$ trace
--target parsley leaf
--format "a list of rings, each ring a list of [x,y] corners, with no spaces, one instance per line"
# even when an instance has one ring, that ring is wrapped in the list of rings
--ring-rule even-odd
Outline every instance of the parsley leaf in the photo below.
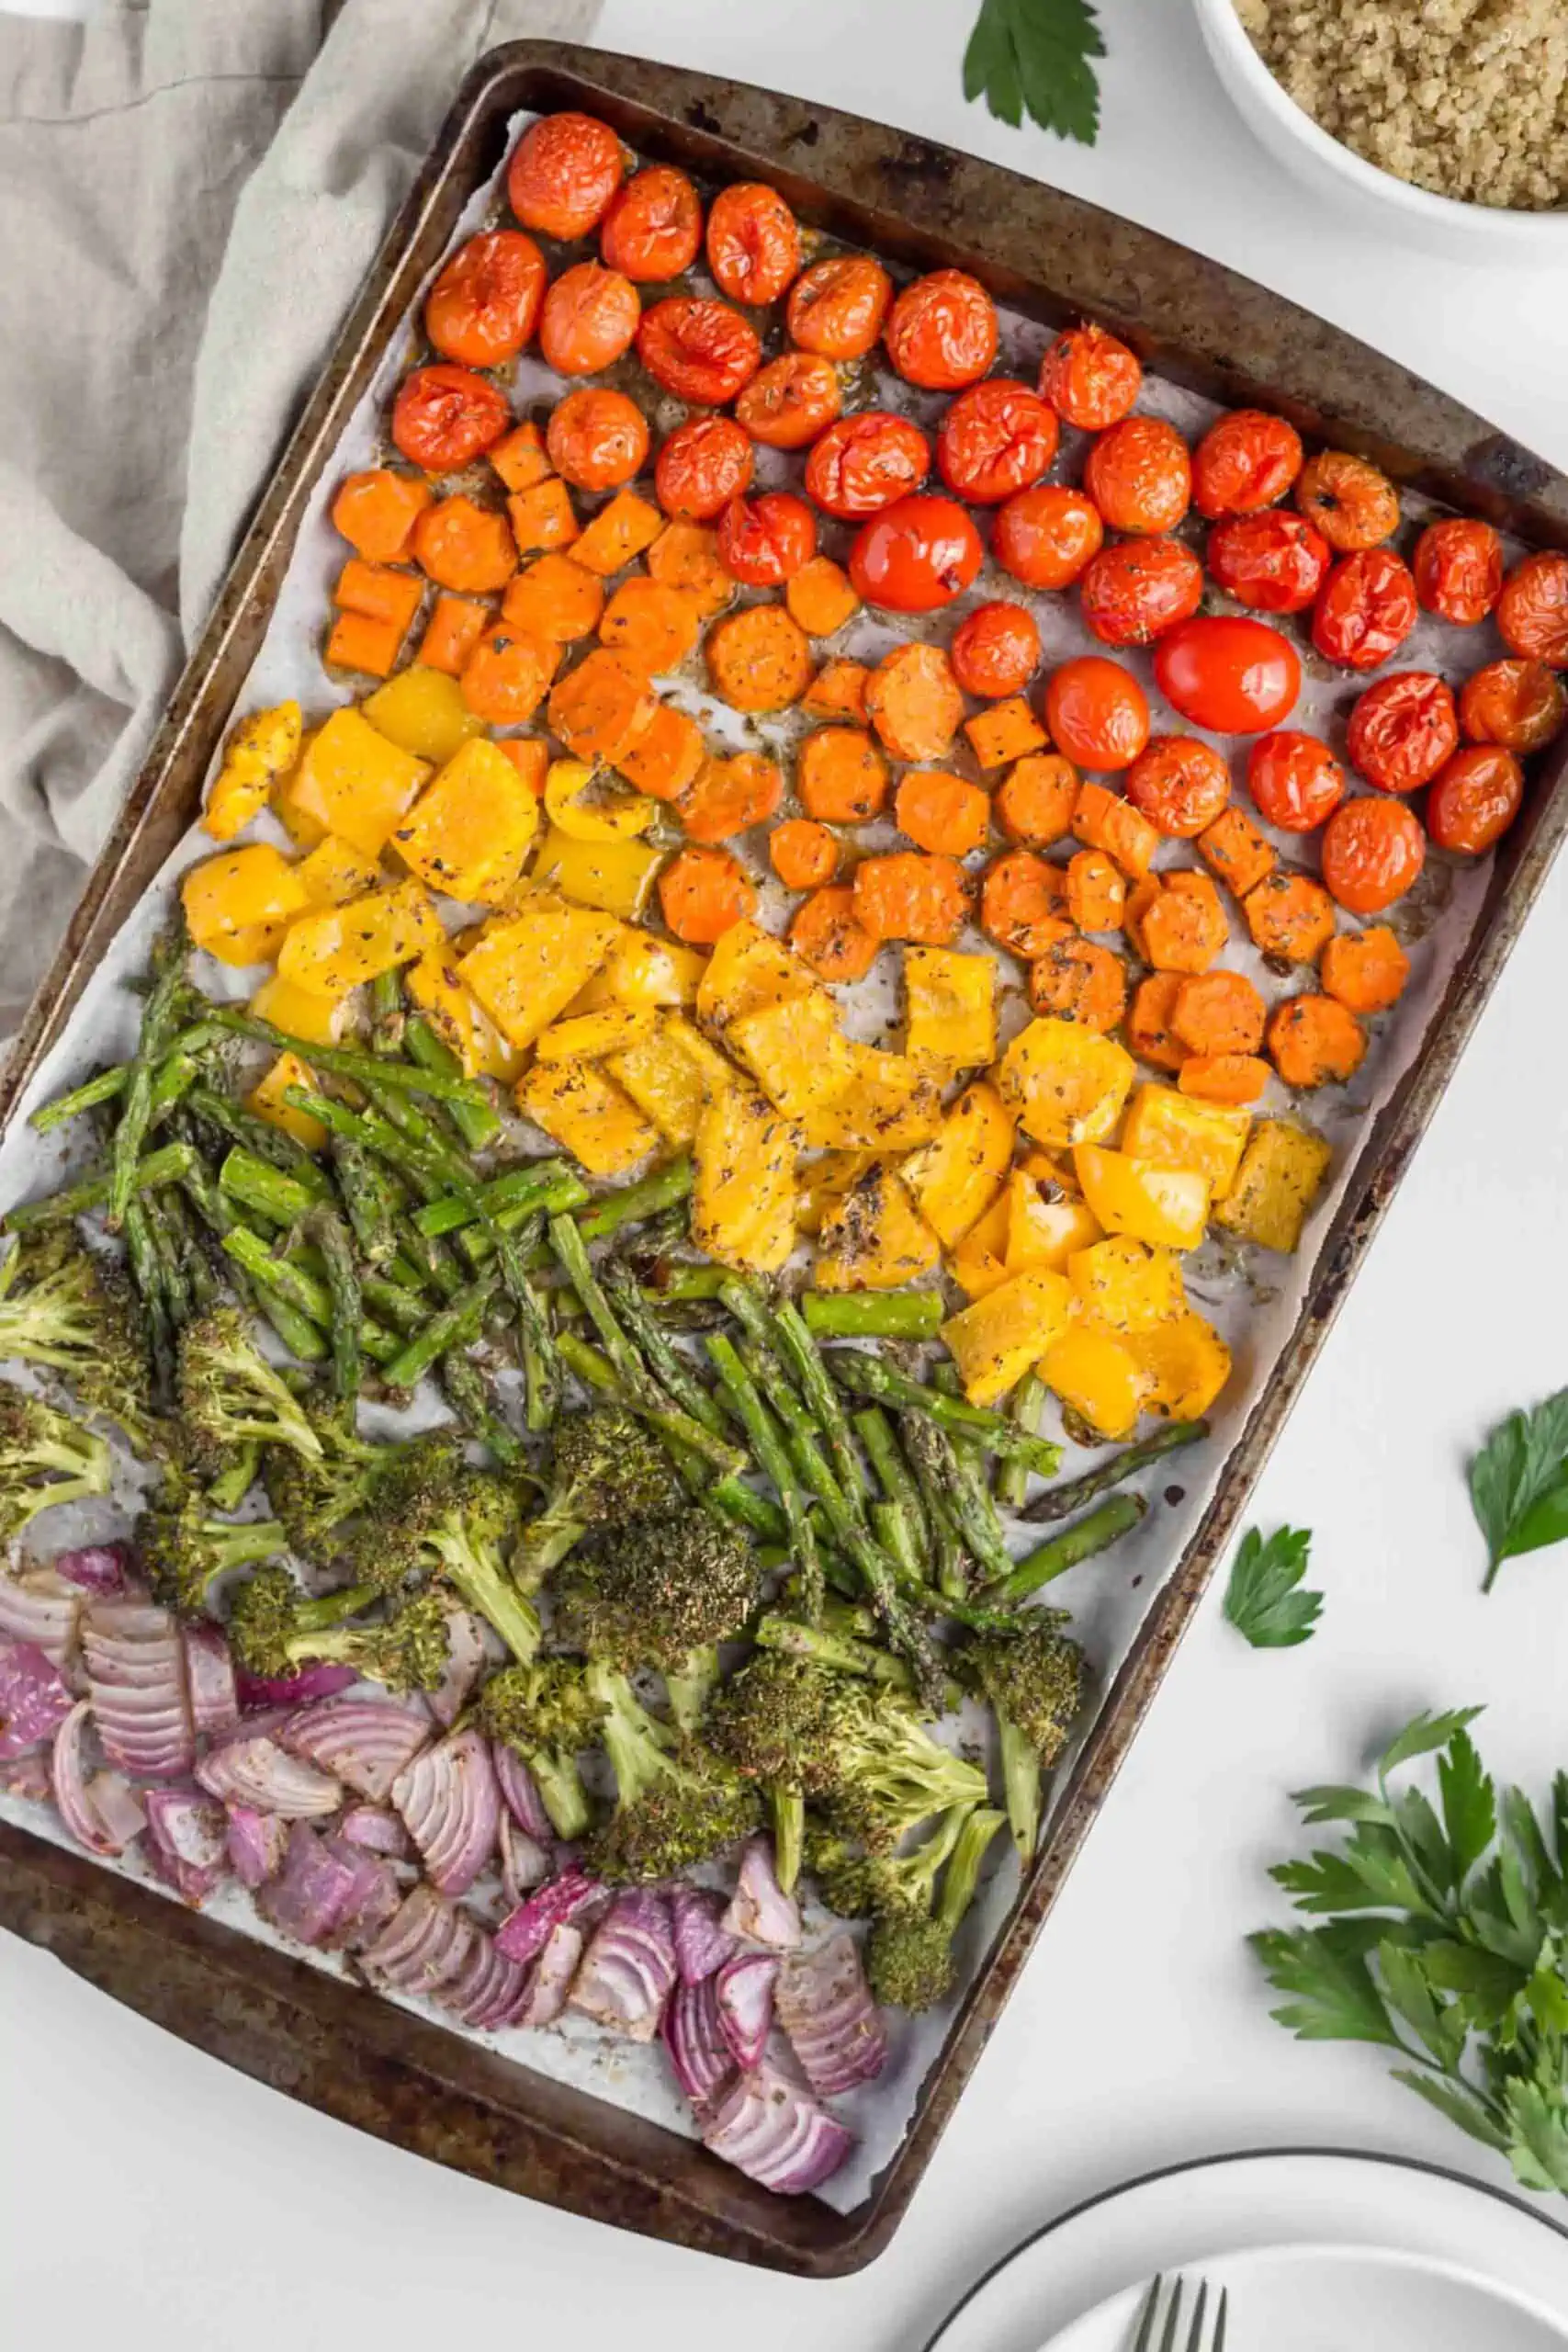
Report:
[[[1224,1606],[1226,1618],[1253,1647],[1294,1646],[1309,1639],[1322,1611],[1323,1594],[1299,1589],[1307,1568],[1312,1537],[1309,1530],[1279,1529],[1265,1541],[1256,1528],[1247,1532],[1234,1563]]]
[[[1568,1391],[1565,1387],[1529,1411],[1517,1411],[1493,1430],[1469,1467],[1469,1486],[1475,1515],[1488,1545],[1488,1568],[1483,1589],[1490,1590],[1504,1560],[1568,1539]]]
[[[964,61],[964,90],[970,102],[983,95],[992,114],[1017,129],[1025,111],[1043,128],[1092,146],[1099,130],[1099,88],[1091,60],[1106,53],[1090,0],[983,0]]]

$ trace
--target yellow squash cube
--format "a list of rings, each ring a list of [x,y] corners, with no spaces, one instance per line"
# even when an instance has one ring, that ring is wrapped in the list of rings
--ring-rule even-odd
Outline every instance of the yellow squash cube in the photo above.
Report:
[[[573,1015],[615,1004],[652,1007],[657,1010],[685,1008],[695,1004],[698,986],[708,961],[705,956],[679,943],[663,940],[633,924],[622,924],[602,971],[588,983],[568,1010]]]
[[[1247,1109],[1211,1103],[1180,1092],[1175,1088],[1151,1082],[1139,1086],[1133,1097],[1119,1145],[1128,1156],[1165,1167],[1192,1170],[1209,1178],[1213,1201],[1222,1200],[1230,1190],[1251,1129],[1252,1114]]]
[[[1079,1144],[1075,1152],[1075,1167],[1087,1203],[1108,1234],[1128,1234],[1151,1245],[1184,1250],[1197,1247],[1203,1238],[1210,1204],[1210,1180],[1193,1170],[1160,1167],[1093,1144]]]
[[[935,1140],[942,1127],[942,1093],[929,1066],[908,1056],[886,1051],[855,1041],[846,1041],[852,1066],[851,1083],[830,1102],[818,1106],[804,1124],[805,1139],[813,1147],[835,1149],[865,1149],[885,1155],[911,1151]]]
[[[748,920],[732,925],[716,944],[700,981],[695,999],[696,1014],[705,1026],[721,1035],[732,1022],[748,1014],[810,994],[818,985],[792,950]]]
[[[444,942],[445,933],[428,897],[417,883],[407,882],[374,891],[337,908],[320,909],[301,916],[288,929],[278,954],[278,972],[298,986],[320,995],[338,995],[395,968]]]
[[[398,673],[369,695],[360,708],[377,732],[418,759],[442,767],[454,757],[466,741],[484,734],[486,723],[468,710],[457,678],[434,669],[415,664]]]
[[[1215,1214],[1216,1224],[1269,1250],[1290,1253],[1299,1247],[1305,1220],[1319,1195],[1333,1154],[1323,1136],[1289,1120],[1260,1120],[1248,1145],[1229,1193]]]
[[[966,1088],[943,1116],[937,1136],[905,1160],[900,1170],[924,1217],[947,1250],[953,1250],[996,1194],[1011,1160],[1015,1131],[1014,1119],[992,1084],[978,1080]]]
[[[211,786],[203,817],[204,829],[217,841],[229,841],[265,808],[275,782],[291,769],[299,755],[303,719],[299,703],[291,700],[250,715],[239,724],[231,734],[220,772]]]
[[[1136,1423],[1148,1383],[1130,1340],[1077,1323],[1057,1337],[1038,1368],[1046,1386],[1106,1440],[1128,1436]]]
[[[429,764],[391,742],[352,707],[335,710],[310,741],[284,797],[298,815],[320,826],[323,834],[337,834],[372,859],[377,856],[430,775]]]
[[[297,867],[271,843],[259,842],[208,859],[186,872],[181,887],[184,913],[193,943],[225,963],[241,966],[265,959],[275,949],[286,925],[309,904]]]
[[[553,825],[546,837],[533,869],[536,884],[552,887],[573,902],[632,922],[642,914],[665,851],[637,839],[575,840]]]
[[[1019,1167],[1010,1176],[1007,1196],[1009,1216],[1006,1243],[1006,1269],[1009,1275],[1037,1267],[1059,1272],[1067,1270],[1073,1253],[1084,1251],[1102,1238],[1100,1225],[1080,1197],[1065,1195],[1055,1183]]]
[[[1005,1187],[972,1227],[949,1259],[949,1270],[957,1284],[972,1301],[984,1297],[1010,1278],[1006,1261],[1010,1222],[1009,1192]]]
[[[1186,1304],[1180,1264],[1175,1253],[1164,1249],[1152,1250],[1128,1235],[1116,1235],[1074,1251],[1066,1268],[1087,1322],[1121,1333],[1140,1332],[1183,1314]]]
[[[1035,1270],[1008,1279],[944,1323],[940,1333],[958,1367],[966,1396],[973,1405],[990,1406],[1010,1393],[1025,1374],[1040,1363],[1070,1320],[1074,1301],[1066,1277],[1046,1270]]]
[[[1122,1046],[1077,1023],[1044,1017],[1031,1022],[1010,1045],[998,1068],[999,1092],[1029,1136],[1050,1148],[1097,1141],[1113,1132],[1136,1074],[1136,1065]]]
[[[654,1035],[657,1017],[651,1009],[613,1006],[600,1011],[559,1019],[541,1035],[536,1047],[536,1058],[542,1063],[572,1060],[595,1061],[632,1048]]]
[[[1208,1412],[1229,1379],[1232,1359],[1225,1342],[1202,1316],[1188,1312],[1128,1335],[1126,1343],[1139,1365],[1147,1385],[1143,1408],[1157,1416],[1195,1420]]]
[[[814,1279],[819,1291],[897,1289],[938,1268],[942,1259],[937,1237],[917,1209],[896,1173],[875,1162],[823,1214]]]
[[[668,1144],[686,1149],[694,1143],[705,1101],[715,1086],[734,1083],[738,1073],[679,1014],[667,1014],[658,1019],[649,1035],[609,1058],[609,1072],[657,1127]]]
[[[658,1147],[659,1136],[627,1095],[592,1061],[536,1062],[517,1085],[514,1097],[518,1111],[574,1156],[590,1175],[606,1178],[626,1173]]]
[[[294,1137],[310,1151],[319,1150],[326,1141],[326,1128],[311,1114],[284,1102],[285,1090],[297,1086],[315,1092],[315,1076],[303,1060],[289,1051],[281,1055],[245,1099],[245,1105],[253,1114]]]
[[[461,980],[448,943],[441,948],[429,948],[406,968],[403,984],[408,997],[460,1060],[466,1076],[491,1076],[510,1084],[520,1074],[524,1057],[505,1041]]]
[[[250,1000],[250,1012],[287,1034],[318,1045],[332,1045],[341,1033],[345,998],[315,994],[302,989],[278,974],[273,974]]]
[[[846,1091],[855,1078],[855,1058],[840,1027],[837,1004],[824,989],[814,989],[807,996],[761,1008],[731,1021],[727,1031],[727,1045],[750,1069],[776,1108],[808,1125],[815,1113],[830,1108]]]
[[[484,934],[457,965],[458,977],[513,1047],[527,1048],[566,1008],[590,976],[600,967],[615,939],[615,925],[604,916],[572,904],[543,888],[522,896],[507,917],[486,926]]]
[[[907,1050],[911,1057],[926,1059],[949,1071],[987,1066],[995,1057],[997,1044],[996,962],[992,956],[913,944],[905,947],[903,965],[907,1009]]]
[[[829,1151],[820,1154],[799,1173],[795,1205],[797,1231],[813,1238],[820,1233],[824,1218],[876,1161],[874,1155],[861,1151],[844,1152]]]
[[[496,744],[482,737],[465,742],[425,789],[406,819],[393,829],[389,839],[404,863],[431,888],[457,899],[500,905],[514,888],[538,825],[537,803],[528,786]]]
[[[299,863],[296,871],[310,906],[339,906],[375,888],[382,877],[378,862],[336,836],[327,835]]]
[[[709,1096],[695,1136],[692,1235],[698,1247],[717,1262],[744,1272],[776,1272],[787,1262],[795,1245],[795,1167],[799,1134],[755,1089],[737,1083]]]

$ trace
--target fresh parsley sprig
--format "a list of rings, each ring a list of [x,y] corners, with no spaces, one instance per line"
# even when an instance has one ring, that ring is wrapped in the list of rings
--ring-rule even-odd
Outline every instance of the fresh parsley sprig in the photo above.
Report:
[[[1385,2047],[1403,2059],[1393,2076],[1477,2140],[1506,2156],[1524,2188],[1568,2194],[1568,1775],[1558,1774],[1545,1826],[1518,1790],[1500,1790],[1484,1770],[1468,1729],[1479,1708],[1417,1716],[1378,1758],[1374,1790],[1327,1785],[1297,1793],[1306,1824],[1346,1824],[1342,1845],[1275,1868],[1269,1874],[1318,1925],[1258,1933],[1249,1939],[1273,1988],[1288,1997],[1271,2015],[1302,2040],[1357,2041]],[[1437,1804],[1417,1788],[1390,1786],[1402,1766],[1437,1755]]]
[[[1516,1411],[1493,1431],[1469,1467],[1469,1484],[1475,1515],[1488,1544],[1489,1558],[1483,1589],[1490,1591],[1504,1561],[1568,1539],[1568,1390],[1563,1388],[1529,1411]]]
[[[964,94],[971,101],[983,95],[992,114],[1018,128],[1025,111],[1043,128],[1092,146],[1099,130],[1099,87],[1091,60],[1106,53],[1090,0],[983,0],[964,61]]]
[[[1265,1540],[1256,1528],[1247,1532],[1234,1562],[1224,1605],[1226,1619],[1255,1648],[1295,1646],[1310,1638],[1323,1608],[1323,1593],[1300,1589],[1309,1563],[1311,1532],[1281,1527]]]

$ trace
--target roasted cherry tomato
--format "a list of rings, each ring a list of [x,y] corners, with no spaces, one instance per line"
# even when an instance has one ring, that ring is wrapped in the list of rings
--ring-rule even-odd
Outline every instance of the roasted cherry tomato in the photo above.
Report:
[[[1554,668],[1568,667],[1568,555],[1553,550],[1538,550],[1525,557],[1505,582],[1496,608],[1496,623],[1506,647],[1515,655],[1539,660]]]
[[[1110,529],[1139,535],[1163,533],[1173,529],[1187,513],[1191,494],[1191,465],[1187,445],[1174,426],[1158,418],[1135,415],[1110,428],[1093,442],[1084,469],[1084,486]]]
[[[1221,417],[1199,443],[1192,458],[1195,503],[1208,519],[1255,514],[1274,505],[1287,494],[1303,469],[1303,452],[1299,435],[1285,420],[1260,411],[1243,409]]]
[[[1276,726],[1292,709],[1301,687],[1301,664],[1294,647],[1276,629],[1246,616],[1198,616],[1183,622],[1157,641],[1154,658],[1156,684],[1175,709],[1191,723],[1217,733],[1258,734]]]
[[[1223,755],[1199,739],[1176,735],[1156,735],[1134,762],[1126,779],[1126,796],[1162,834],[1171,838],[1195,838],[1218,818],[1230,799],[1231,775]]]
[[[1190,549],[1175,538],[1156,537],[1117,541],[1096,554],[1080,576],[1079,590],[1084,621],[1093,635],[1105,643],[1121,646],[1147,643],[1198,611],[1203,590],[1202,566]]]
[[[637,284],[661,282],[679,277],[691,267],[702,245],[703,211],[696,189],[685,174],[671,166],[653,164],[638,170],[614,198],[603,221],[599,249],[604,266]]]
[[[972,276],[955,269],[942,269],[916,280],[897,296],[886,323],[884,338],[894,370],[907,381],[926,389],[954,391],[986,376],[997,355],[998,330],[995,305],[984,288]]]
[[[818,261],[802,273],[790,290],[786,315],[790,337],[801,349],[835,360],[851,360],[867,355],[878,340],[894,298],[891,279],[879,263],[865,256],[842,256]]]
[[[733,300],[755,307],[770,303],[783,295],[798,273],[801,264],[800,233],[795,216],[784,199],[765,184],[738,183],[725,187],[710,207],[705,241],[709,268],[720,292]]]
[[[1426,805],[1426,826],[1431,840],[1442,850],[1477,856],[1491,849],[1514,822],[1522,802],[1525,777],[1517,758],[1501,746],[1477,745],[1458,752],[1435,776]]]
[[[539,350],[549,366],[563,375],[596,374],[614,364],[630,346],[638,334],[640,300],[631,281],[594,262],[584,262],[566,270],[550,287],[545,298],[539,327]]]
[[[1472,741],[1500,744],[1520,755],[1544,749],[1561,730],[1568,715],[1568,688],[1547,665],[1535,661],[1506,660],[1488,664],[1471,677],[1461,690],[1459,708],[1462,732]]]
[[[1223,520],[1209,532],[1206,551],[1207,570],[1217,586],[1254,610],[1279,614],[1303,611],[1314,602],[1332,560],[1327,542],[1304,516],[1285,511],[1272,510]]]
[[[1406,893],[1418,878],[1425,862],[1426,838],[1419,821],[1404,801],[1383,795],[1373,794],[1344,801],[1330,816],[1324,830],[1322,844],[1322,881],[1340,906],[1357,915],[1381,912]]]
[[[718,525],[718,556],[727,572],[744,584],[764,587],[781,585],[795,576],[816,553],[817,524],[807,504],[791,492],[770,492],[754,498],[736,497],[725,509]]]
[[[998,512],[993,535],[993,554],[1000,566],[1026,585],[1047,590],[1063,590],[1077,578],[1102,545],[1104,531],[1098,509],[1081,492],[1056,484],[1041,484],[1013,495]]]
[[[767,447],[793,450],[809,446],[839,414],[842,397],[834,364],[820,356],[794,352],[764,365],[743,389],[736,403],[736,418],[753,438]]]
[[[979,697],[1000,698],[1020,693],[1038,668],[1042,644],[1033,617],[1024,607],[1011,602],[996,601],[980,605],[966,616],[954,634],[949,650],[951,663],[961,688]]]
[[[750,322],[726,303],[689,297],[670,297],[645,311],[637,336],[638,354],[645,368],[664,389],[691,402],[709,406],[724,405],[735,398],[761,364],[761,344]]]
[[[1354,670],[1374,669],[1398,650],[1416,625],[1417,609],[1415,583],[1408,567],[1391,549],[1377,547],[1342,558],[1328,573],[1313,611],[1312,643],[1324,658]]]
[[[660,507],[668,515],[705,521],[711,520],[750,486],[753,469],[752,443],[738,423],[727,417],[699,415],[676,427],[661,447],[655,468],[656,492]]]
[[[1054,742],[1064,755],[1079,766],[1106,774],[1131,766],[1148,741],[1150,721],[1147,701],[1138,682],[1120,664],[1100,656],[1081,656],[1066,662],[1055,672],[1046,689],[1045,719]]]
[[[937,464],[943,480],[954,493],[979,504],[996,504],[1043,479],[1056,453],[1060,427],[1054,410],[1025,384],[998,377],[969,387],[950,404],[937,437]]]
[[[805,485],[808,495],[825,512],[845,520],[863,520],[919,488],[930,472],[931,450],[924,435],[906,419],[888,412],[863,411],[837,421],[813,445],[806,464]]]
[[[575,487],[593,492],[616,487],[631,480],[641,468],[649,448],[649,431],[640,409],[626,395],[611,390],[585,389],[568,393],[553,411],[547,431],[547,450],[556,471]]]
[[[1399,493],[1385,475],[1369,462],[1346,451],[1322,451],[1307,461],[1296,483],[1296,503],[1334,549],[1344,554],[1370,548],[1389,538],[1400,523]]]
[[[1504,557],[1501,537],[1489,524],[1467,518],[1450,517],[1427,526],[1418,539],[1411,565],[1422,607],[1456,625],[1473,626],[1485,619],[1496,605],[1503,586]]]
[[[916,494],[897,501],[862,526],[852,548],[849,564],[851,582],[863,602],[889,610],[919,614],[942,608],[970,586],[977,575],[985,554],[979,535],[967,511],[955,501],[931,494]]]
[[[624,158],[619,139],[606,124],[581,113],[565,112],[539,119],[523,134],[510,160],[507,175],[508,201],[524,227],[565,243],[589,234],[604,217],[623,180]]]
[[[1344,771],[1325,742],[1307,733],[1289,729],[1270,731],[1257,740],[1248,755],[1247,784],[1252,799],[1265,821],[1283,831],[1305,835],[1325,821],[1343,799],[1348,786]]]
[[[505,395],[488,379],[459,366],[438,365],[414,369],[401,382],[393,405],[389,435],[400,454],[429,472],[436,474],[459,470],[496,444],[511,427],[512,413]]]
[[[1448,684],[1433,673],[1404,672],[1391,674],[1368,687],[1358,699],[1348,719],[1347,746],[1351,763],[1369,782],[1388,792],[1409,793],[1429,782],[1459,747],[1460,734],[1453,695]]]
[[[446,359],[480,368],[491,368],[523,350],[536,333],[548,281],[545,260],[534,240],[517,231],[500,231],[472,237],[454,254],[438,275],[425,304],[424,322],[429,343]]]
[[[1038,390],[1066,423],[1084,430],[1100,432],[1127,417],[1135,403],[1142,382],[1142,364],[1124,343],[1092,322],[1062,333],[1044,354]]]

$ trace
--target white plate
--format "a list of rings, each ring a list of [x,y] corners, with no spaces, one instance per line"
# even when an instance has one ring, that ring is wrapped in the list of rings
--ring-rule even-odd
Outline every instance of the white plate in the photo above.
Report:
[[[1399,2276],[1402,2290],[1466,2308],[1469,2333],[1450,2339],[1465,2352],[1558,2352],[1568,2341],[1568,2232],[1546,2199],[1538,2207],[1437,2168],[1334,2151],[1284,2151],[1224,2157],[1153,2175],[1082,2205],[1048,2225],[976,2284],[931,2342],[927,2352],[1125,2351],[1133,2337],[1126,2324],[1154,2273],[1235,2277],[1293,2264],[1298,2279],[1314,2272],[1330,2292],[1330,2271],[1352,2262]],[[1442,2336],[1348,2329],[1343,2308],[1334,2333],[1306,2339],[1314,2352],[1330,2344],[1348,2352],[1450,2352]],[[1270,2313],[1255,2339],[1233,2318],[1226,2352],[1288,2352]],[[1103,2318],[1110,2333],[1075,2332]]]

